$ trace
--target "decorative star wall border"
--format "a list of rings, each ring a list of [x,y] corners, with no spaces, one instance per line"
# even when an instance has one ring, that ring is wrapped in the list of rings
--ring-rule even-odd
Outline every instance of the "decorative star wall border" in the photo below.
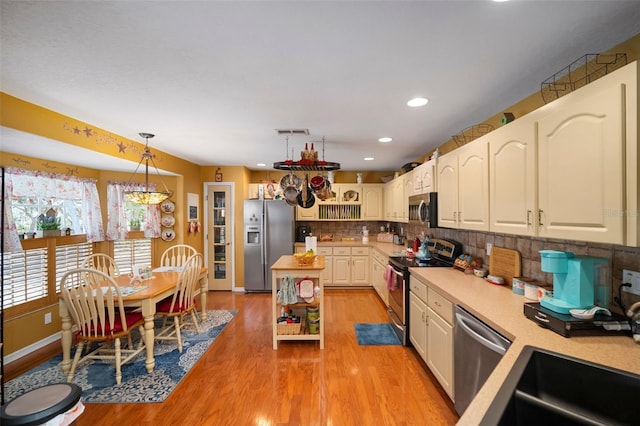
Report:
[[[126,154],[126,150],[128,149],[132,152],[142,155],[144,151],[144,144],[137,144],[118,137],[110,133],[103,132],[85,125],[71,124],[65,121],[62,125],[62,129],[76,136],[88,140],[92,140],[97,145],[103,145],[112,146],[118,149],[117,154]],[[156,161],[157,160],[161,163],[163,160],[162,155],[158,155],[157,151],[154,153]]]

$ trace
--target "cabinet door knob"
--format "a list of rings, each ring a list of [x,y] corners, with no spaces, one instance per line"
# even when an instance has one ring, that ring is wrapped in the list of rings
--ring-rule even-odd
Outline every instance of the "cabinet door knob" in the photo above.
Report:
[[[538,225],[542,227],[543,226],[542,219],[543,210],[539,209],[538,212]]]
[[[527,217],[526,222],[527,226],[531,226],[531,222],[530,217],[532,212],[531,210],[527,210]]]

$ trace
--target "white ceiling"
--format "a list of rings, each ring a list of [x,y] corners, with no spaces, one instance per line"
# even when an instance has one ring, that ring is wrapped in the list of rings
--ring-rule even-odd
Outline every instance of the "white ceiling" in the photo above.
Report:
[[[395,170],[432,150],[463,129],[487,119],[540,89],[541,82],[583,55],[605,51],[640,32],[640,2],[632,1],[454,1],[13,1],[0,0],[1,91],[140,142],[139,132],[156,133],[149,145],[201,165],[244,165],[256,170],[256,164],[286,160],[285,138],[274,129],[308,128],[311,136],[292,136],[289,143],[297,160],[305,142],[325,140],[325,160],[341,163],[344,170]],[[4,129],[0,134],[4,151],[52,159],[64,154],[64,161],[86,163],[91,154],[74,155],[66,148],[46,150],[44,141]],[[406,106],[407,100],[418,95],[431,99],[428,105],[418,109]],[[381,136],[392,136],[392,144],[377,143]],[[114,167],[101,158],[101,168]]]

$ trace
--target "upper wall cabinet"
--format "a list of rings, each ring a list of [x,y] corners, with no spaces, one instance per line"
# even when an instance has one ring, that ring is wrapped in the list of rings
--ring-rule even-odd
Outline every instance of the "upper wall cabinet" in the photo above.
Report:
[[[528,115],[494,131],[489,134],[490,206],[490,230],[496,232],[534,236],[537,230],[536,153],[537,146],[536,142],[535,123],[532,116]]]
[[[316,195],[315,205],[308,209],[304,209],[298,206],[296,216],[297,220],[306,221],[322,220],[339,221],[372,220],[383,220],[382,188],[382,184],[335,184],[331,188],[336,195],[321,201]]]
[[[538,235],[546,237],[619,244],[625,243],[625,176],[626,124],[627,118],[637,122],[637,116],[629,117],[626,113],[626,97],[634,94],[628,93],[628,74],[622,69],[598,80],[540,110],[541,115],[538,121],[538,180],[539,184],[538,203]]]
[[[640,241],[639,235],[638,164],[638,82],[637,61],[579,89],[483,137],[489,138],[490,172],[490,231],[504,233],[637,246]],[[441,180],[439,203],[443,199]]]
[[[474,230],[489,230],[489,203],[488,140],[485,136],[471,142],[464,146],[439,158],[437,165],[438,195],[438,226]]]
[[[412,186],[411,184],[412,194],[406,194],[407,196],[423,194],[436,191],[435,179],[436,171],[436,160],[434,159],[425,162],[412,170]]]
[[[416,170],[419,177],[419,181],[420,193],[423,194],[431,192],[437,192],[436,179],[436,159],[433,159],[426,162],[419,166]]]
[[[384,185],[384,219],[389,221],[400,222],[408,222],[408,197],[405,193],[405,184],[408,174],[404,174],[390,181]]]

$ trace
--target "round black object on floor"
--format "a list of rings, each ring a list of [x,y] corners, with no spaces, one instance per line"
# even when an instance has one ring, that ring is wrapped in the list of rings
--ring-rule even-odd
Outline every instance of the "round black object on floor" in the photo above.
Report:
[[[7,426],[22,425],[20,426],[35,425],[39,425],[44,423],[60,414],[64,413],[76,405],[80,399],[82,390],[78,385],[71,383],[61,383],[43,386],[24,393],[3,406],[0,415],[1,424]]]

